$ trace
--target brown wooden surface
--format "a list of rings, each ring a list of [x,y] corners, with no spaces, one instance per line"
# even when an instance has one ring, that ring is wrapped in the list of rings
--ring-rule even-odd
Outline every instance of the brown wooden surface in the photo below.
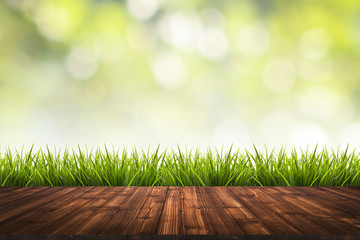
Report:
[[[139,235],[214,235],[218,236],[265,235],[355,235],[360,237],[360,187],[22,187],[0,187],[0,235],[48,234],[65,235]]]

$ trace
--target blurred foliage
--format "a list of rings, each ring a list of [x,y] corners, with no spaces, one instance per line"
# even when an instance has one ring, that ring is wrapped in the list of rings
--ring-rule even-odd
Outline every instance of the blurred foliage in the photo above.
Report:
[[[0,130],[7,136],[16,129],[24,135],[36,134],[46,121],[50,126],[48,130],[64,140],[74,132],[81,136],[91,129],[96,136],[128,137],[132,133],[150,137],[162,132],[156,140],[167,140],[180,132],[184,133],[183,140],[192,139],[195,128],[200,137],[194,141],[211,138],[220,139],[208,131],[219,126],[224,118],[230,118],[243,123],[250,131],[249,135],[259,136],[258,126],[262,124],[272,129],[271,123],[267,125],[262,121],[273,112],[284,112],[295,118],[313,122],[326,132],[331,132],[327,137],[333,142],[338,139],[343,126],[357,121],[360,98],[360,2],[356,0],[335,1],[285,0],[174,1],[154,0],[130,0],[126,1],[104,0],[9,0],[0,2]],[[48,140],[45,133],[42,140]]]

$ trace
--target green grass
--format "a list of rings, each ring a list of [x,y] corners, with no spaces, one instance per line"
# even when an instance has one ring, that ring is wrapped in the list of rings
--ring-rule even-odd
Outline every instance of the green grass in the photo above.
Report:
[[[179,149],[160,152],[158,146],[156,151],[152,152],[138,151],[135,147],[130,153],[124,148],[122,152],[113,148],[110,152],[105,145],[105,150],[101,151],[99,147],[94,151],[78,149],[70,151],[66,149],[62,152],[51,152],[47,146],[45,152],[41,149],[34,151],[33,146],[27,153],[12,151],[8,148],[4,153],[0,153],[0,186],[360,186],[360,161],[359,154],[346,150],[342,152],[326,149],[318,150],[317,147],[311,152],[301,150],[301,154],[294,149],[289,154],[282,148],[277,154],[273,151],[261,153],[254,147],[254,153],[250,153],[246,148],[243,153],[231,147],[227,152],[208,149],[204,154],[197,150],[183,151]]]

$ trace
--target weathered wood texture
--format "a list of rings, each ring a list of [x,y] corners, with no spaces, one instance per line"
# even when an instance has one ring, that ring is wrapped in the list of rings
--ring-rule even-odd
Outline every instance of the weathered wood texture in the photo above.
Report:
[[[0,191],[0,235],[26,235],[31,234],[44,235],[48,234],[63,235],[139,235],[175,235],[179,236],[190,235],[236,236],[251,235],[351,235],[360,236],[360,187],[22,187],[2,187]]]

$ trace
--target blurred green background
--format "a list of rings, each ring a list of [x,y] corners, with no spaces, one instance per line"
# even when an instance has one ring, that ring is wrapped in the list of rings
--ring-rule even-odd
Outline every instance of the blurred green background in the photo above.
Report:
[[[76,146],[76,144],[91,146],[106,144],[117,146],[139,146],[160,145],[172,147],[177,145],[228,147],[231,143],[240,147],[260,146],[264,144],[269,147],[291,146],[302,147],[320,145],[332,147],[345,146],[358,147],[360,143],[360,0],[318,0],[239,0],[215,1],[197,0],[193,1],[137,0],[120,1],[98,0],[0,0],[0,145],[14,147],[34,145]]]

